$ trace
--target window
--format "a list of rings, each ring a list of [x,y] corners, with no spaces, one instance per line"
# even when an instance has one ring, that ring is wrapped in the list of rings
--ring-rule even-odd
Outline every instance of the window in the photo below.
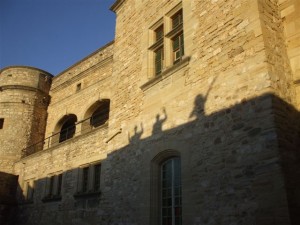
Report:
[[[80,91],[81,89],[81,83],[78,83],[76,86],[76,92]]]
[[[153,25],[150,29],[150,48],[149,46],[150,54],[150,68],[153,68],[153,72],[154,76],[158,76],[167,68],[181,61],[184,55],[184,46],[183,23],[183,12],[181,8],[181,4],[179,4],[170,12],[163,18]]]
[[[155,51],[155,75],[157,75],[161,73],[163,68],[163,60],[164,58],[163,47],[160,48]]]
[[[81,195],[85,195],[91,193],[93,194],[101,192],[100,191],[100,184],[101,168],[101,164],[99,163],[95,164],[93,164],[80,168],[79,171],[78,183],[77,192],[75,195],[76,196]]]
[[[76,126],[77,118],[75,115],[69,115],[66,119],[61,128],[60,134],[59,137],[59,143],[71,138],[74,136],[76,130]]]
[[[181,198],[181,178],[180,157],[175,157],[170,159],[169,159],[162,164],[161,169],[161,199],[162,225],[182,225],[181,207],[182,209]]]
[[[0,129],[3,129],[4,123],[4,118],[0,118]]]
[[[89,107],[84,116],[85,119],[83,120],[82,125],[82,133],[89,131],[95,128],[103,126],[108,124],[110,109],[110,100],[108,99],[103,99],[101,100],[96,102]]]
[[[150,224],[155,225],[159,224],[162,225],[182,225],[182,201],[181,170],[181,163],[180,152],[173,150],[165,150],[157,155],[151,162],[151,176],[150,197],[151,219]]]
[[[46,181],[46,187],[45,196],[43,199],[43,201],[58,200],[62,199],[61,198],[62,180],[62,174],[53,174],[49,176]]]
[[[93,127],[98,127],[106,123],[106,122],[109,118],[110,101],[108,100],[103,100],[105,101],[101,101],[100,104],[96,110],[95,110],[90,119],[90,125]]]
[[[174,64],[178,63],[182,58],[182,57],[184,54],[184,48],[183,37],[183,33],[182,33],[177,36],[176,36],[172,39],[173,49],[173,60]]]

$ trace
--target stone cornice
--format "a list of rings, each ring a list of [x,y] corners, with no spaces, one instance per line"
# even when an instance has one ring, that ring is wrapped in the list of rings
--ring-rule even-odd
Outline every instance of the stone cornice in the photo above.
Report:
[[[124,0],[116,0],[116,1],[110,8],[110,10],[116,13],[116,11],[120,8],[118,7],[122,6],[122,4],[126,1]]]
[[[54,76],[50,73],[44,70],[37,68],[28,66],[16,65],[14,66],[9,66],[4,68],[0,70],[0,74],[4,71],[10,69],[17,69],[15,68],[27,69],[40,71],[40,72],[50,76],[52,77]]]
[[[0,86],[0,91],[3,91],[9,89],[16,89],[29,91],[38,92],[42,93],[48,96],[49,94],[46,92],[40,89],[33,87],[26,86],[22,85],[2,85],[4,86]]]
[[[90,74],[88,73],[108,63],[113,61],[113,56],[109,56],[111,57],[108,57],[91,67],[86,70],[83,71],[72,78],[62,83],[50,90],[52,93],[56,92],[72,84]]]
[[[55,76],[54,79],[54,80],[61,76],[62,76],[68,71],[77,66],[81,63],[85,61],[95,55],[111,45],[115,44],[114,43],[114,40],[110,42],[100,48],[94,52],[84,58],[71,66],[66,69],[60,73]]]

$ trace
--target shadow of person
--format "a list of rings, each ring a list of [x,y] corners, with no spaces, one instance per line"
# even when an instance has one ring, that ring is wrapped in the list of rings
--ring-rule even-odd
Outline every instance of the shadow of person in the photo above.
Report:
[[[152,134],[156,134],[162,132],[162,127],[163,123],[167,120],[167,116],[165,108],[163,108],[164,118],[160,118],[160,116],[158,113],[156,116],[156,120],[154,124],[153,125]]]
[[[207,97],[203,97],[200,93],[200,95],[197,95],[194,102],[194,108],[192,112],[190,114],[189,118],[193,118],[194,117],[199,118],[204,116],[205,114],[204,109],[206,98]]]
[[[134,134],[131,138],[130,135],[128,138],[130,143],[134,143],[138,142],[141,138],[141,137],[144,132],[143,124],[141,122],[140,126],[141,128],[139,132],[138,129],[137,125],[135,125],[134,130]]]

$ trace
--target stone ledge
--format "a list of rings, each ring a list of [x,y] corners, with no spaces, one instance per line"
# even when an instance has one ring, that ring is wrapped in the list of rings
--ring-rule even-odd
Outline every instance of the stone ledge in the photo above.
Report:
[[[150,88],[156,84],[160,82],[168,77],[174,73],[188,65],[191,57],[187,56],[188,57],[183,57],[183,59],[179,62],[174,65],[171,66],[165,69],[161,74],[156,76],[141,86],[140,88],[144,91]]]
[[[46,203],[47,202],[61,201],[62,197],[60,196],[46,196],[48,197],[44,197],[42,200],[42,202]]]
[[[97,197],[101,195],[101,191],[92,191],[90,192],[78,192],[73,195],[74,198],[86,198],[93,197]]]

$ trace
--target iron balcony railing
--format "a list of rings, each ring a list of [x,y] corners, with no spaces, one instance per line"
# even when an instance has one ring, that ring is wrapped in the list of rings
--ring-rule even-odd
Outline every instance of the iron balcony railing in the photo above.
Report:
[[[56,146],[61,143],[76,136],[86,133],[91,130],[98,127],[106,126],[107,124],[108,119],[108,115],[103,116],[103,114],[98,115],[97,113],[96,115],[80,121],[69,127],[46,138],[41,141],[27,147],[22,150],[22,157],[27,156],[36,152],[43,150],[45,150],[51,147]]]

